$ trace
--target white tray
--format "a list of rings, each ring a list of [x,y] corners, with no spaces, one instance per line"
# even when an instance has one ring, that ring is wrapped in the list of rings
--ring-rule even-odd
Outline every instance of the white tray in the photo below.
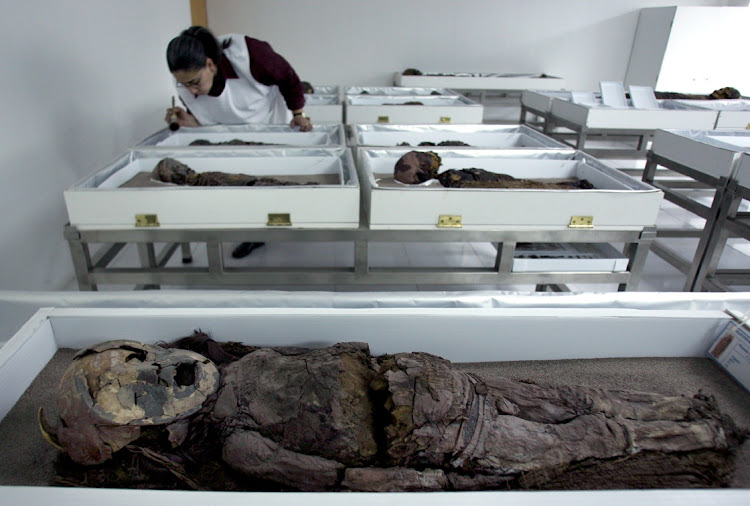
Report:
[[[658,129],[689,129],[704,130],[713,128],[717,117],[717,111],[696,108],[668,100],[659,101],[660,108],[656,110],[636,109],[632,107],[624,108],[618,108],[608,107],[603,104],[592,105],[576,104],[566,100],[554,99],[551,106],[550,113],[553,118],[559,118],[580,126],[584,126],[590,129],[616,129],[646,131]]]
[[[403,142],[407,142],[415,148],[421,142],[432,142],[436,144],[445,141],[462,141],[473,147],[486,147],[499,149],[524,148],[552,148],[571,149],[563,144],[524,125],[395,125],[375,124],[373,125],[348,125],[349,137],[352,146],[372,146],[393,147]]]
[[[718,115],[715,127],[717,129],[735,130],[738,129],[750,129],[750,100],[742,99],[736,99],[734,100],[679,100],[679,102],[700,108],[704,108],[718,111]]]
[[[70,224],[83,229],[130,229],[136,227],[136,215],[147,214],[156,215],[161,228],[245,228],[268,227],[269,213],[289,213],[293,228],[357,228],[359,223],[359,184],[351,152],[349,148],[297,148],[250,150],[199,150],[182,148],[173,150],[133,150],[106,167],[68,188],[64,193]],[[173,157],[197,171],[222,171],[256,176],[325,175],[337,176],[338,184],[250,187],[192,187],[175,185],[129,188],[120,186],[140,172],[151,172],[158,162],[164,157]]]
[[[481,230],[568,230],[572,216],[593,216],[594,230],[636,230],[655,225],[663,193],[647,184],[623,174],[582,153],[571,150],[479,150],[426,147],[418,150],[437,152],[443,161],[440,171],[472,167],[508,174],[517,178],[560,178],[575,177],[589,180],[596,189],[585,190],[485,189],[444,188],[438,184],[433,186],[403,185],[381,185],[377,180],[391,178],[397,160],[412,148],[361,148],[357,148],[357,158],[363,179],[362,183],[364,204],[368,211],[370,227],[374,229],[436,229],[440,215],[461,215],[463,229]]]
[[[313,131],[307,132],[301,132],[286,125],[223,125],[189,128],[181,128],[176,131],[172,131],[167,128],[161,130],[149,136],[136,144],[135,148],[165,148],[186,147],[204,149],[238,149],[244,146],[190,146],[191,142],[202,139],[212,142],[224,142],[236,139],[243,141],[262,142],[268,145],[252,145],[247,147],[253,149],[261,149],[265,147],[294,146],[346,146],[344,131],[339,118],[339,125],[315,125]]]
[[[651,150],[655,154],[717,179],[722,177],[731,178],[737,170],[740,153],[746,150],[750,150],[750,131],[738,131],[728,132],[709,130],[656,130]]]
[[[478,124],[482,123],[484,107],[480,104],[460,95],[444,96],[378,95],[348,95],[345,99],[345,116],[347,124],[373,124],[378,123],[401,124]],[[419,101],[424,105],[406,105],[405,102]]]
[[[398,86],[426,86],[443,87],[464,90],[503,90],[512,91],[532,89],[563,90],[567,87],[565,79],[553,76],[543,77],[539,74],[503,74],[481,73],[455,73],[455,75],[438,75],[434,73],[423,73],[423,75],[404,75],[397,71],[394,75],[394,83]]]

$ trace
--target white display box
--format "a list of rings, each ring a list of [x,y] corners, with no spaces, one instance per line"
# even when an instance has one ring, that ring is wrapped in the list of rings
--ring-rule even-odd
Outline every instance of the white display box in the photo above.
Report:
[[[344,123],[343,101],[339,95],[315,95],[306,95],[306,104],[304,109],[306,113],[310,118],[316,130],[321,124],[338,123]]]
[[[166,148],[185,147],[205,149],[239,149],[245,147],[254,149],[267,147],[290,146],[346,146],[346,141],[343,126],[339,117],[339,125],[315,125],[314,130],[309,132],[302,132],[287,125],[222,125],[188,128],[183,127],[176,131],[172,131],[166,128],[149,136],[137,144],[135,148]],[[190,146],[191,142],[198,140],[206,140],[214,143],[231,141],[235,139],[247,142],[261,142],[267,145],[233,146]]]
[[[543,113],[547,113],[551,110],[552,102],[555,98],[570,101],[572,97],[572,91],[555,91],[535,90],[524,90],[521,95],[520,101],[522,105]]]
[[[364,208],[368,211],[370,227],[374,229],[436,229],[440,215],[461,215],[462,228],[473,230],[568,230],[572,216],[593,216],[593,230],[636,230],[655,225],[663,195],[660,190],[624,174],[583,153],[572,150],[479,150],[426,147],[418,149],[437,152],[443,161],[439,171],[474,167],[526,179],[553,178],[569,178],[588,179],[595,188],[586,190],[444,188],[435,179],[433,186],[405,185],[393,181],[393,171],[397,160],[413,147],[381,149],[359,147],[356,153],[362,179]]]
[[[398,86],[410,86],[443,87],[464,90],[499,90],[514,91],[531,89],[550,90],[563,90],[567,88],[567,84],[564,78],[530,73],[522,74],[476,73],[433,73],[427,72],[420,75],[404,75],[397,71],[394,75],[394,83]]]
[[[723,132],[711,130],[656,130],[652,146],[653,153],[717,179],[722,177],[731,178],[737,170],[741,153],[746,150],[750,150],[750,131]]]
[[[436,144],[445,141],[462,141],[473,147],[486,147],[499,149],[522,148],[552,148],[569,149],[571,148],[525,125],[388,125],[377,124],[373,125],[348,125],[349,141],[352,146],[396,146],[402,142],[406,142],[415,147],[421,142],[432,142]]]
[[[574,124],[591,129],[616,129],[646,131],[660,128],[665,129],[691,129],[702,130],[713,129],[719,112],[694,107],[671,100],[663,100],[657,101],[660,106],[659,110],[627,108],[615,108],[606,106],[602,104],[592,105],[577,104],[567,100],[554,99],[551,106],[550,113],[553,118],[559,118]]]
[[[518,243],[514,252],[512,272],[553,272],[557,271],[578,272],[623,272],[627,270],[629,259],[611,245],[607,243]]]
[[[460,95],[456,91],[442,87],[400,87],[398,86],[390,87],[352,86],[346,87],[344,93],[346,96],[357,95],[394,96],[451,96]]]
[[[744,129],[750,128],[750,100],[740,99],[732,100],[678,100],[678,102],[690,105],[695,107],[709,109],[718,111],[718,114],[715,129],[725,129],[729,130]]]
[[[247,308],[236,309],[178,308],[46,308],[37,312],[0,350],[0,419],[4,417],[59,348],[81,348],[112,339],[135,339],[149,343],[174,340],[200,328],[218,340],[241,341],[248,345],[271,346],[295,345],[319,347],[350,340],[367,341],[373,354],[417,351],[430,352],[455,362],[469,362],[639,357],[704,357],[709,346],[731,319],[723,310],[669,309],[620,309],[613,302],[608,307],[463,309],[457,308],[417,308],[367,309]],[[750,490],[706,490],[592,491],[416,493],[386,494],[356,493],[356,502],[364,504],[400,503],[415,504],[537,504],[541,502],[556,504],[741,504],[750,504]],[[211,492],[2,486],[3,504],[52,504],[183,505],[271,503],[278,504],[350,505],[354,496],[349,493],[275,493]]]
[[[74,184],[63,193],[71,225],[84,229],[133,229],[137,215],[148,214],[156,215],[161,228],[268,228],[269,213],[289,213],[293,228],[357,228],[359,223],[359,184],[350,148],[321,148],[252,149],[248,150],[197,150],[193,149],[157,150],[132,150],[101,170]],[[175,158],[198,172],[215,171],[246,174],[253,176],[318,178],[325,183],[316,185],[240,187],[223,186],[205,187],[184,186],[161,183],[151,187],[121,187],[138,173],[150,173],[159,161],[166,157]]]
[[[478,103],[460,95],[447,96],[377,95],[347,95],[345,99],[345,115],[347,124],[372,124],[379,123],[402,124],[443,124],[447,123],[476,124],[482,124],[484,107]],[[407,102],[421,102],[422,105],[407,105]]]
[[[343,108],[343,101],[340,87],[335,85],[313,85],[314,94],[305,94],[305,112],[310,118],[314,126],[322,124],[339,123],[344,123]]]

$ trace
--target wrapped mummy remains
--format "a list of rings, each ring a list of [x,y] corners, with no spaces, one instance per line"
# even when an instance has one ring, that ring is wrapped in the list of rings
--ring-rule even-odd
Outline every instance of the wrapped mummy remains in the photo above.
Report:
[[[581,478],[600,479],[603,488],[724,486],[732,469],[732,453],[748,435],[719,411],[713,398],[700,394],[690,397],[571,386],[551,387],[501,378],[487,380],[460,370],[443,358],[419,352],[372,356],[366,343],[341,343],[325,348],[221,348],[233,343],[216,343],[204,334],[194,334],[186,346],[202,354],[173,348],[163,349],[129,341],[109,342],[80,352],[64,376],[59,391],[60,426],[55,432],[60,445],[75,463],[92,464],[106,461],[120,448],[146,452],[191,488],[210,489],[226,465],[241,488],[251,480],[275,483],[284,490],[404,491],[565,488],[581,488]],[[94,472],[79,482],[86,486],[106,485],[111,473]],[[150,437],[167,429],[170,439]],[[221,363],[220,375],[213,363]]]
[[[215,365],[203,356],[189,350],[172,350],[128,340],[115,340],[82,350],[77,354],[61,380],[57,406],[61,422],[56,429],[46,428],[48,440],[54,440],[74,461],[84,464],[98,464],[111,458],[112,454],[140,437],[142,426],[165,425],[172,441],[177,442],[186,435],[186,429],[179,422],[197,412],[209,396],[215,392],[219,383],[219,373]]]

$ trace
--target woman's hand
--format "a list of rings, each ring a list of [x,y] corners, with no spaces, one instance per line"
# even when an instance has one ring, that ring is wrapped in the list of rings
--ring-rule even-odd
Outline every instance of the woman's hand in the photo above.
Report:
[[[311,120],[303,113],[294,115],[290,125],[291,128],[299,127],[301,132],[313,131],[313,126]]]
[[[196,127],[201,125],[194,116],[181,107],[174,107],[172,108],[168,108],[166,113],[165,120],[168,124],[175,122],[182,127]]]

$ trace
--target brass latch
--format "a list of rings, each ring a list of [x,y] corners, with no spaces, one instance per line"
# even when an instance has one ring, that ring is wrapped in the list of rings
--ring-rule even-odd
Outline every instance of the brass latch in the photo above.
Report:
[[[380,123],[389,123],[389,116],[378,116],[377,122]]]
[[[437,225],[438,228],[462,228],[462,215],[439,215],[439,219]]]
[[[135,214],[135,227],[159,227],[160,225],[157,214]]]
[[[292,226],[290,215],[290,213],[268,213],[268,219],[267,226]]]
[[[451,123],[451,118],[452,117],[442,116],[440,118],[440,123],[443,124]]]
[[[569,228],[594,228],[593,221],[593,216],[572,216],[569,224]]]
[[[749,122],[746,126],[746,129],[750,129],[750,124]]]

